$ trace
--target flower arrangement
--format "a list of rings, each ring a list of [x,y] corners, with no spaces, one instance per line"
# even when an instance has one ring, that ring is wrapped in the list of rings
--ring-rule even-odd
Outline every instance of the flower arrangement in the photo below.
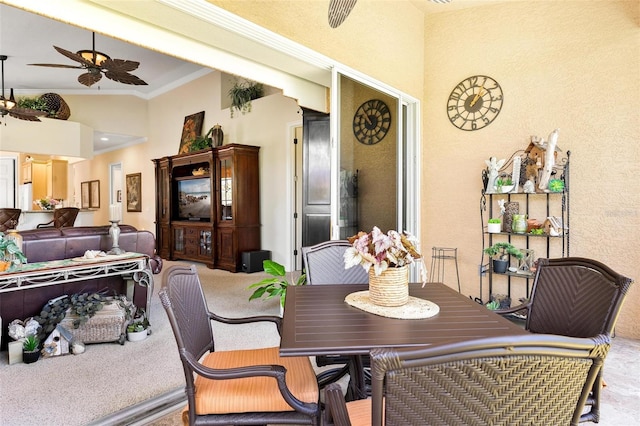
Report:
[[[360,264],[367,272],[373,266],[375,275],[379,275],[389,268],[406,266],[422,258],[421,254],[417,251],[418,241],[416,237],[406,231],[400,232],[391,230],[384,234],[379,228],[374,226],[372,231],[368,233],[361,231],[357,234],[347,239],[353,245],[346,250],[344,255],[345,267],[347,269]],[[423,284],[426,282],[426,269],[421,259],[422,267],[421,272]]]
[[[39,207],[43,210],[50,210],[61,203],[61,200],[58,200],[48,196],[41,199],[39,199],[34,201],[34,205],[40,206]]]

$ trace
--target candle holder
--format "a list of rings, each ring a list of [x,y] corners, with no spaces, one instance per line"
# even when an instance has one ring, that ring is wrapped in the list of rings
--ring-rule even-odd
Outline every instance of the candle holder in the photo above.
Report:
[[[119,220],[110,220],[111,226],[109,230],[109,234],[112,238],[112,242],[113,242],[111,251],[110,249],[107,254],[112,255],[118,255],[123,254],[126,252],[119,247],[119,237],[121,232],[119,226],[118,227]]]

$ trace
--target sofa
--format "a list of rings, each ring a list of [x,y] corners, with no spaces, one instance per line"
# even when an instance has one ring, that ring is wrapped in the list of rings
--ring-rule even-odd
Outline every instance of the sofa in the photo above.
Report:
[[[101,250],[107,252],[112,248],[112,239],[109,233],[109,226],[87,226],[85,227],[48,228],[20,231],[23,241],[22,250],[30,263],[72,258],[83,256],[87,250]],[[7,324],[16,319],[22,320],[37,315],[48,301],[62,295],[78,293],[105,291],[108,295],[119,294],[126,294],[126,284],[120,276],[114,276],[34,288],[25,288],[15,291],[0,293],[0,316],[2,320],[2,346],[6,346]],[[152,273],[157,274],[162,270],[162,260],[156,253],[155,235],[148,231],[140,231],[129,225],[120,225],[119,247],[125,251],[142,253],[149,256]],[[147,288],[136,284],[133,303],[138,307],[145,308],[147,299]]]

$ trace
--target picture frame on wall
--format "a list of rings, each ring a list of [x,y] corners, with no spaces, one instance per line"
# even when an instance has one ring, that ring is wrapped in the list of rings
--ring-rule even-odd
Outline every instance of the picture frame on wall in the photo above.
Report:
[[[84,181],[86,182],[81,182],[81,207],[82,209],[86,209],[90,208],[90,182],[88,181]]]
[[[190,147],[196,137],[201,135],[202,131],[203,124],[204,118],[204,111],[202,111],[197,113],[186,116],[184,121],[181,138],[179,150],[178,154],[181,154],[189,152]]]
[[[127,212],[142,212],[141,199],[141,173],[135,173],[133,174],[127,174],[126,177],[126,200]]]
[[[100,208],[100,180],[93,180],[89,182],[90,191],[89,204],[89,208],[93,208],[97,209]]]

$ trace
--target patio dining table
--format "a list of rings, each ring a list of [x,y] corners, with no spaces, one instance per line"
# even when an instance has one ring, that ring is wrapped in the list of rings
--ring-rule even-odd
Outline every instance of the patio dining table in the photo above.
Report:
[[[346,303],[344,298],[351,293],[368,290],[367,284],[339,284],[291,286],[287,289],[280,346],[280,356],[355,355],[368,355],[371,349],[382,347],[418,347],[447,342],[464,341],[483,337],[526,334],[523,328],[441,283],[428,283],[424,286],[413,282],[409,287],[410,296],[428,300],[439,306],[439,312],[434,317],[423,319],[397,319],[385,317],[363,311]],[[358,399],[366,397],[361,362],[352,362],[350,383],[347,398]],[[362,359],[356,356],[353,361]]]

